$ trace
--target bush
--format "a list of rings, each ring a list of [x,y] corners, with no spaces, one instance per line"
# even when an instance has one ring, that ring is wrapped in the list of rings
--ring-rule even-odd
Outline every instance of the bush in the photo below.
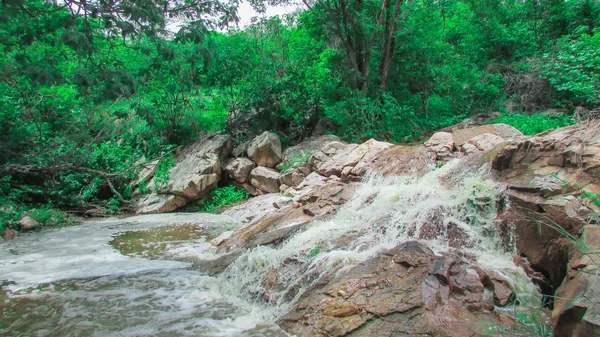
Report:
[[[515,113],[513,114],[504,114],[498,118],[490,122],[490,124],[495,124],[502,123],[510,125],[516,128],[526,135],[533,135],[552,129],[563,127],[574,124],[576,123],[571,116],[561,114],[551,115],[537,114],[529,115],[521,113]]]
[[[230,185],[225,187],[220,188],[216,188],[213,192],[211,197],[200,205],[199,210],[203,212],[212,213],[216,213],[220,208],[234,204],[247,199],[251,196],[246,191],[242,189],[236,190],[235,186]]]

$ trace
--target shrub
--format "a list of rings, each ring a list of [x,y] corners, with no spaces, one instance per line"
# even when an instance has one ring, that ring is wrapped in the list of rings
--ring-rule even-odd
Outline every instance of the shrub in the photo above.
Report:
[[[552,129],[563,127],[574,124],[575,122],[571,116],[559,114],[553,115],[549,115],[537,114],[529,115],[521,113],[516,113],[512,114],[504,114],[498,118],[490,122],[490,124],[495,124],[502,123],[510,125],[516,128],[526,135],[533,135]]]
[[[216,188],[213,192],[211,197],[200,205],[199,210],[203,212],[215,213],[221,208],[248,199],[250,195],[246,191],[242,189],[236,190],[235,186],[231,185],[224,187],[220,188]]]

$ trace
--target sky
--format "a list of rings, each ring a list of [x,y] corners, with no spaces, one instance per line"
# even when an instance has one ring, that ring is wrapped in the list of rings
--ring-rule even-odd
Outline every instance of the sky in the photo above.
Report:
[[[250,4],[244,1],[238,8],[238,15],[240,18],[240,29],[250,24],[252,17],[259,15],[252,9]],[[292,6],[285,6],[271,7],[267,8],[267,13],[264,15],[267,17],[278,15],[286,14],[294,12],[298,7],[294,5]]]

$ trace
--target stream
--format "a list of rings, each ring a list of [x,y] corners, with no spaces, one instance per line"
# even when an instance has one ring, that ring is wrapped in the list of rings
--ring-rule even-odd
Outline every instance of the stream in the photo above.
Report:
[[[211,281],[199,271],[190,269],[193,257],[212,247],[207,241],[224,231],[238,228],[240,224],[230,217],[205,214],[166,214],[88,222],[78,226],[44,231],[21,236],[0,246],[0,314],[0,336],[285,336],[277,326],[262,323],[261,319],[225,300],[210,287]]]
[[[215,259],[215,248],[208,241],[224,233],[244,226],[239,220],[228,216],[193,213],[151,215],[88,222],[78,226],[48,230],[20,236],[0,246],[0,303],[1,309],[0,336],[288,336],[274,323],[331,270],[342,272],[404,241],[418,240],[426,244],[437,254],[457,250],[474,261],[484,270],[500,273],[510,280],[520,304],[531,307],[540,307],[540,294],[521,268],[514,265],[512,243],[502,239],[495,226],[497,205],[503,203],[502,190],[486,176],[486,169],[471,170],[454,163],[433,170],[422,177],[381,177],[375,174],[366,175],[351,197],[332,217],[309,223],[299,232],[277,245],[249,248],[221,274],[211,277],[191,267],[195,259]],[[264,279],[272,271],[277,272],[277,287],[265,294]],[[451,231],[459,229],[464,244],[452,248]]]

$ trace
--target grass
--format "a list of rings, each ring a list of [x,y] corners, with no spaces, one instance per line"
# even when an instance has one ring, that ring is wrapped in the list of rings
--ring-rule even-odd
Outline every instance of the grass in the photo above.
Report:
[[[502,123],[510,125],[514,127],[526,135],[533,135],[552,129],[568,126],[577,123],[571,116],[561,114],[547,115],[537,113],[532,115],[528,115],[523,113],[505,113],[498,118],[490,122],[490,124],[495,124]]]
[[[74,219],[65,212],[48,206],[34,207],[30,207],[14,204],[9,204],[0,209],[0,233],[7,229],[19,230],[17,223],[23,217],[27,215],[40,223],[41,227],[60,227],[72,225],[76,222]]]

